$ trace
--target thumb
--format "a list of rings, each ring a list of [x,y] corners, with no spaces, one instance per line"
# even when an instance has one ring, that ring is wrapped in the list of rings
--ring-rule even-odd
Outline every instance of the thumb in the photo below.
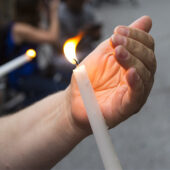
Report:
[[[152,21],[150,17],[148,16],[144,16],[140,18],[133,22],[130,26],[131,27],[135,28],[140,29],[146,32],[149,32],[152,26]]]

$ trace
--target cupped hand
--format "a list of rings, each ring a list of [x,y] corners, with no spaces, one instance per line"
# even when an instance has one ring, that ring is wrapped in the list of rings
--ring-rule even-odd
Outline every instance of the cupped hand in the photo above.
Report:
[[[115,28],[114,33],[110,38],[106,40],[102,43],[90,54],[85,58],[81,64],[84,64],[86,67],[88,75],[92,85],[95,92],[96,97],[108,126],[111,128],[115,126],[132,115],[139,111],[146,101],[152,87],[154,80],[154,74],[156,70],[156,61],[154,53],[154,41],[152,37],[148,33],[152,26],[152,22],[150,18],[146,16],[139,19],[129,26],[119,26]],[[90,129],[89,123],[85,109],[79,91],[76,81],[73,74],[71,85],[71,100],[72,116],[75,122],[81,127],[86,129]]]

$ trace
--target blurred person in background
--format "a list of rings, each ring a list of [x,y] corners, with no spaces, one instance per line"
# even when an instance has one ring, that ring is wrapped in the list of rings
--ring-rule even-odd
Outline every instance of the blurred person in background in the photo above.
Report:
[[[65,0],[60,4],[59,9],[59,15],[60,29],[60,38],[62,45],[63,45],[65,41],[69,38],[73,37],[77,35],[81,32],[85,33],[83,38],[87,41],[89,41],[85,43],[89,45],[88,46],[89,49],[92,45],[93,47],[93,42],[99,40],[101,36],[101,25],[100,23],[96,21],[94,13],[92,7],[89,5],[88,0]],[[82,48],[87,48],[87,47],[83,46]],[[92,50],[90,49],[87,51],[89,52]]]
[[[60,33],[59,35],[60,41],[57,47],[57,57],[55,57],[55,66],[57,70],[57,74],[61,73],[62,77],[62,81],[65,82],[66,86],[69,84],[73,67],[72,66],[71,64],[67,62],[63,56],[63,48],[64,42],[68,39],[76,36],[80,33],[83,33],[83,37],[79,44],[77,48],[77,52],[79,60],[80,61],[86,56],[93,50],[95,46],[95,42],[100,39],[101,35],[101,25],[95,18],[95,16],[92,7],[89,5],[88,0],[63,0],[60,5],[59,8],[59,17]]]
[[[58,41],[59,33],[58,14],[59,0],[52,0],[47,2],[42,0],[15,0],[14,5],[14,13],[13,22],[10,23],[5,30],[6,30],[6,36],[3,41],[5,49],[3,47],[4,53],[3,58],[7,61],[11,60],[15,58],[20,55],[24,54],[29,48],[37,49],[38,45],[45,43],[54,44]],[[24,92],[26,94],[26,98],[25,105],[29,104],[43,97],[60,89],[58,84],[53,81],[49,79],[44,78],[41,74],[38,67],[37,59],[35,59],[31,62],[26,64],[8,75],[8,86],[13,89],[15,89],[20,92]],[[48,5],[50,22],[49,26],[47,30],[40,28],[39,23],[40,25],[40,18],[41,10],[44,10],[44,5]]]

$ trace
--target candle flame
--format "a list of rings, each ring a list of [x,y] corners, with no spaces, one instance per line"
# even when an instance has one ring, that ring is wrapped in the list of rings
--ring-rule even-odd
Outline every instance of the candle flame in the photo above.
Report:
[[[28,59],[34,59],[36,56],[36,51],[34,49],[30,49],[26,51],[26,56],[27,54]]]
[[[73,64],[77,64],[77,60],[78,62],[76,55],[76,50],[77,46],[82,38],[83,36],[83,32],[80,33],[76,36],[67,40],[64,44],[63,48],[64,52],[65,55],[68,61]]]

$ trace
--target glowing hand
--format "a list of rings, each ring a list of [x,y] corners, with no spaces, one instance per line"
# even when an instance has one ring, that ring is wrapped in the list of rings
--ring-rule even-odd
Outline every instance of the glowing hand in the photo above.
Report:
[[[156,68],[156,61],[154,53],[154,42],[152,37],[148,33],[152,25],[152,20],[148,17],[143,17],[133,23],[130,27],[122,26],[117,27],[114,31],[114,35],[99,45],[83,62],[86,66],[87,71],[91,82],[95,92],[97,99],[107,123],[110,128],[115,126],[122,121],[126,119],[130,116],[139,111],[144,104],[149,94],[153,84],[154,79],[154,75]],[[82,128],[89,127],[88,119],[80,95],[75,79],[72,76],[71,89],[72,117]],[[123,29],[126,30],[123,34]]]

